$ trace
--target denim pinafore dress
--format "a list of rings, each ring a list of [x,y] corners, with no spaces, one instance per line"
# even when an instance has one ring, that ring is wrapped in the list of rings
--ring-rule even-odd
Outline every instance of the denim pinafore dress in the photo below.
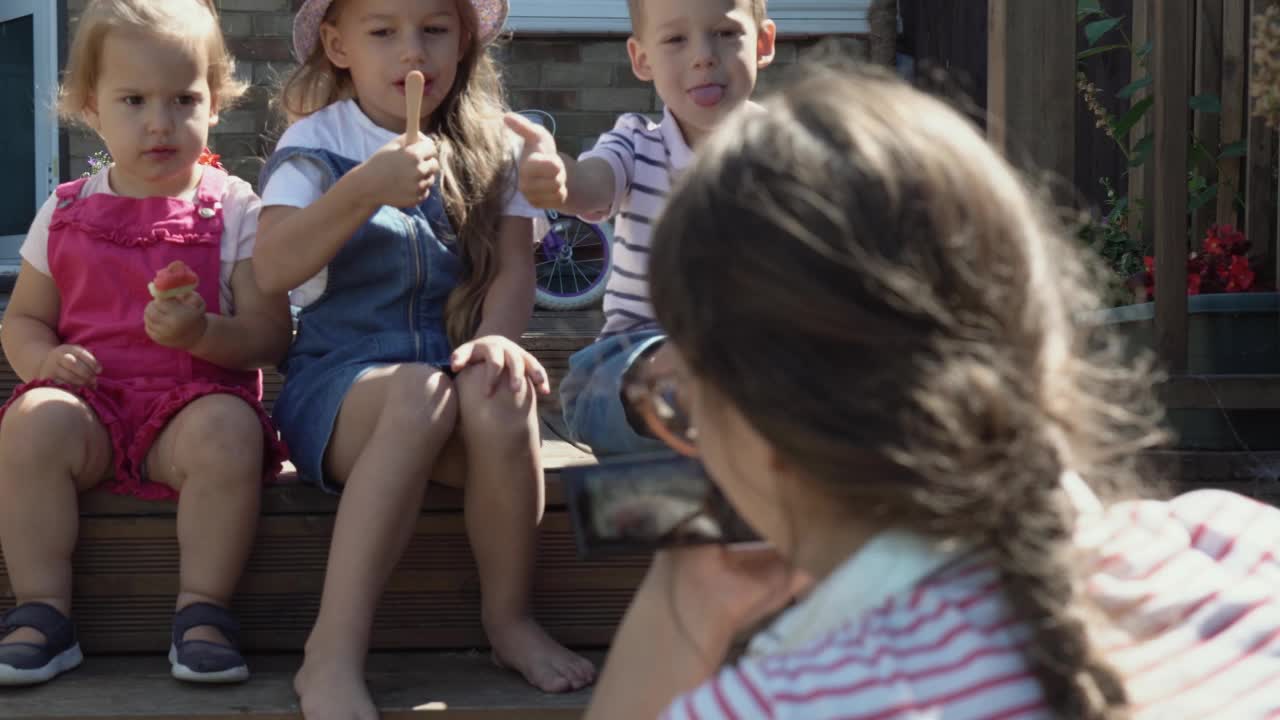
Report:
[[[302,480],[332,493],[339,489],[324,473],[324,457],[341,405],[354,382],[371,369],[391,364],[420,363],[447,368],[452,349],[446,334],[444,312],[447,298],[459,281],[462,266],[456,250],[456,237],[445,212],[438,183],[424,202],[406,211],[383,205],[347,242],[327,266],[327,283],[323,294],[299,313],[296,335],[281,369],[286,379],[272,412]],[[326,170],[325,190],[360,163],[323,149],[288,147],[275,152],[263,170],[260,187],[285,161],[295,157],[311,158]]]

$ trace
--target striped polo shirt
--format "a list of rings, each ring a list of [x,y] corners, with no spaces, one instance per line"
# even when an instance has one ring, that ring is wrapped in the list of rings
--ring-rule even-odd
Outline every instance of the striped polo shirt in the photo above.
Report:
[[[1280,719],[1280,510],[1225,491],[1196,491],[1167,502],[1139,501],[1120,503],[1082,522],[1075,539],[1088,565],[1086,589],[1104,620],[1093,632],[1095,643],[1124,678],[1137,720]],[[1052,718],[1024,655],[1030,639],[1028,627],[1014,619],[1000,592],[997,569],[980,552],[963,553],[912,587],[836,624],[837,629],[797,649],[745,659],[672,704],[665,718],[789,718],[808,720],[887,720],[894,718],[941,720]],[[874,593],[881,577],[846,578],[855,588]]]
[[[665,198],[678,176],[691,162],[693,154],[669,108],[658,124],[638,113],[629,113],[620,117],[612,130],[603,134],[593,149],[581,155],[579,159],[599,158],[610,164],[615,180],[611,205],[605,210],[584,215],[586,220],[598,222],[610,217],[615,218],[612,268],[604,301],[605,324],[601,337],[651,328],[655,326],[647,279],[652,228],[665,205]]]

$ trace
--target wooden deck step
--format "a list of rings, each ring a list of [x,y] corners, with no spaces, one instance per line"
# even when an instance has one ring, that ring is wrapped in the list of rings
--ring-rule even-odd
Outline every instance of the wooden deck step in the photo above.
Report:
[[[302,658],[297,655],[251,656],[252,679],[246,684],[228,687],[199,687],[177,682],[170,677],[165,657],[159,656],[88,657],[83,666],[48,685],[36,688],[0,691],[0,716],[7,720],[293,720],[301,717],[290,682]],[[589,701],[589,690],[569,695],[547,695],[530,688],[517,675],[495,668],[483,653],[376,653],[370,657],[367,674],[371,690],[386,720],[407,720],[426,717],[435,720],[564,720],[580,717]]]
[[[75,612],[86,652],[162,652],[167,646],[173,598],[177,590],[178,564],[174,504],[147,502],[94,491],[83,496],[81,534],[74,560]],[[413,539],[392,578],[375,621],[372,644],[379,649],[432,649],[475,648],[487,645],[479,619],[479,581],[465,532],[460,491],[432,486]],[[250,651],[300,651],[318,608],[337,499],[305,486],[290,484],[267,489],[257,540],[234,604],[243,625],[243,642]],[[544,456],[548,469],[548,508],[539,534],[538,567],[533,599],[537,616],[560,641],[579,647],[606,647],[635,587],[642,578],[649,559],[641,555],[612,558],[606,562],[579,561],[557,473],[560,466],[593,462],[593,458],[561,440],[544,443]],[[0,608],[13,603],[12,590],[0,558]]]

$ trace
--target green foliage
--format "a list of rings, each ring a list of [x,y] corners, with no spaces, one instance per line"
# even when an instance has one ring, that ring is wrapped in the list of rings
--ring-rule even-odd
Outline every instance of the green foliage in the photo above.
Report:
[[[1089,48],[1076,54],[1079,63],[1078,86],[1099,127],[1113,140],[1131,168],[1142,167],[1151,159],[1155,143],[1154,131],[1150,131],[1130,146],[1129,135],[1154,108],[1154,99],[1149,95],[1132,102],[1139,93],[1152,86],[1154,79],[1148,61],[1153,45],[1150,41],[1137,48],[1123,30],[1123,17],[1110,16],[1097,0],[1077,0],[1077,22],[1083,30]],[[1099,178],[1105,190],[1104,215],[1095,218],[1080,231],[1080,237],[1098,252],[1120,279],[1126,279],[1143,270],[1142,259],[1153,250],[1143,246],[1141,220],[1145,199],[1122,196],[1115,187],[1123,178]],[[1187,209],[1190,214],[1214,201],[1219,190],[1216,168],[1218,160],[1245,156],[1246,143],[1242,141],[1211,149],[1193,134],[1188,138],[1189,158],[1192,169],[1187,178]],[[1083,71],[1083,60],[1111,52],[1126,52],[1134,57],[1136,79],[1114,93],[1115,98],[1131,102],[1130,107],[1117,118],[1097,99],[1103,91],[1088,80]],[[1218,114],[1222,112],[1221,98],[1213,94],[1202,94],[1189,99],[1189,109],[1197,113]],[[1205,177],[1199,169],[1203,166],[1214,167],[1213,177]],[[1243,203],[1237,193],[1236,204]]]
[[[1081,230],[1081,238],[1091,245],[1118,275],[1125,278],[1143,270],[1143,258],[1146,252],[1135,239],[1141,236],[1142,200],[1131,203],[1130,198],[1119,195],[1110,179],[1104,177],[1099,181],[1105,191],[1104,207],[1107,211],[1105,215]]]
[[[1116,93],[1116,97],[1120,99],[1128,99],[1139,90],[1149,87],[1153,81],[1151,75],[1146,75],[1128,84]]]
[[[1095,45],[1105,35],[1119,26],[1123,18],[1108,17],[1106,19],[1093,21],[1086,24],[1085,29],[1086,39],[1091,47]]]
[[[1191,97],[1189,103],[1192,109],[1199,112],[1215,114],[1221,113],[1222,109],[1221,102],[1217,95],[1211,94],[1205,94]]]

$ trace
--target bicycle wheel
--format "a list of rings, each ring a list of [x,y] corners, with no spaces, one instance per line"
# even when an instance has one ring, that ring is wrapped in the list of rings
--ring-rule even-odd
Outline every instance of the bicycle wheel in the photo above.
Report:
[[[611,268],[611,232],[607,224],[592,224],[574,216],[560,215],[550,222],[535,248],[536,293],[535,302],[539,307],[550,310],[571,310],[585,308],[598,302],[604,295]]]

